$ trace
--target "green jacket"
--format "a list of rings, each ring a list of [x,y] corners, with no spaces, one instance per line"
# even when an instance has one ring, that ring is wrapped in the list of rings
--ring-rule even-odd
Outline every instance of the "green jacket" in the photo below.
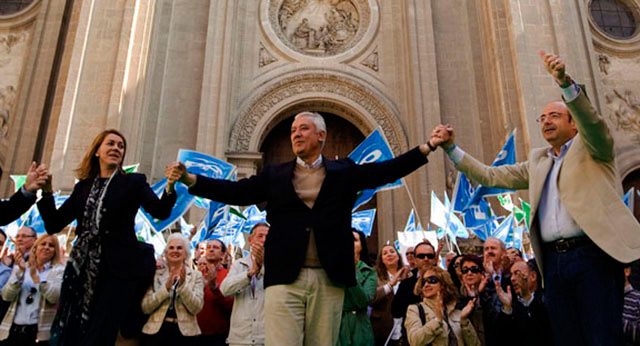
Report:
[[[374,345],[374,336],[370,320],[367,313],[367,308],[375,296],[377,283],[377,275],[374,269],[360,261],[356,267],[356,277],[357,285],[346,289],[341,322],[339,339],[337,345],[340,346],[357,346],[361,345],[365,346]]]

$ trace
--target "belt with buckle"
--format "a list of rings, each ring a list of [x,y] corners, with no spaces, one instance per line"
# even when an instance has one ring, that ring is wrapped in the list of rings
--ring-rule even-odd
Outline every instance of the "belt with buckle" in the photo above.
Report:
[[[10,329],[10,333],[17,334],[29,335],[30,334],[37,333],[37,324],[29,325],[21,325],[13,323]]]
[[[586,236],[576,237],[563,239],[543,244],[549,250],[558,253],[565,253],[567,252],[583,246],[590,243],[590,239]]]
[[[178,319],[177,318],[167,317],[163,320],[166,322],[173,323],[178,323]]]

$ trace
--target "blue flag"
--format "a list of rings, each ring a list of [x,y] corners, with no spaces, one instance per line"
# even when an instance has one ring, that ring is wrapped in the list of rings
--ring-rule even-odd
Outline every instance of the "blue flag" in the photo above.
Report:
[[[211,156],[194,151],[181,149],[178,154],[178,161],[182,162],[186,167],[188,172],[218,179],[229,179],[235,170],[235,166]],[[159,220],[154,218],[143,209],[143,214],[155,232],[160,232],[178,220],[189,208],[195,202],[195,196],[188,193],[188,188],[183,184],[179,182],[175,184],[177,197],[176,203],[171,213],[170,217],[165,220]],[[166,178],[163,179],[151,187],[159,197],[166,187]]]
[[[631,210],[632,214],[634,210],[635,194],[634,195],[635,187],[631,187],[625,194],[623,197],[623,200],[624,204]]]
[[[375,219],[376,209],[368,209],[370,210],[365,210],[352,213],[352,227],[364,233],[367,237],[371,235],[372,229]]]
[[[252,205],[244,210],[243,214],[246,218],[246,220],[242,232],[249,233],[254,226],[259,223],[266,223],[266,211],[261,211],[256,205]]]
[[[508,236],[512,230],[514,223],[514,216],[515,215],[511,214],[492,232],[491,236],[495,238],[499,239],[504,243],[508,242],[507,241]]]
[[[452,203],[453,211],[459,213],[463,213],[466,207],[469,203],[474,193],[474,189],[473,187],[464,173],[458,173],[453,195],[452,199]]]
[[[510,164],[515,164],[516,157],[515,156],[515,144],[514,140],[515,134],[515,129],[511,134],[501,150],[491,165],[492,167]],[[513,192],[514,190],[489,187],[478,185],[470,200],[466,206],[465,209],[470,207],[471,205],[478,204],[483,197],[492,196]]]
[[[413,209],[412,209],[408,218],[406,225],[405,224],[404,232],[414,232],[418,230],[416,225],[415,214]]]
[[[347,156],[357,164],[363,164],[377,162],[381,162],[392,159],[394,156],[385,138],[380,129],[376,129],[356,148]],[[370,200],[377,191],[395,188],[402,185],[402,180],[396,180],[398,181],[373,189],[360,191],[356,201],[352,210],[356,210],[356,209]]]

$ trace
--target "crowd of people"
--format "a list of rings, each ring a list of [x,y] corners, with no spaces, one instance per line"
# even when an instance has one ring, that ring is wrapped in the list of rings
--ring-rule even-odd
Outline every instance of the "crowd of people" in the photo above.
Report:
[[[549,147],[532,150],[526,163],[494,167],[481,164],[455,144],[455,131],[450,125],[438,125],[425,143],[389,161],[358,165],[349,159],[329,160],[322,156],[327,130],[320,114],[305,111],[296,116],[291,127],[291,142],[296,161],[265,167],[260,174],[236,182],[194,175],[180,162],[169,164],[165,172],[167,187],[158,198],[142,174],[124,172],[122,166],[126,152],[126,138],[117,130],[105,130],[96,137],[76,171],[79,180],[69,198],[57,209],[53,197],[52,176],[44,165],[30,165],[24,186],[7,201],[0,201],[0,226],[15,220],[36,202],[36,190],[43,191],[37,204],[47,233],[39,235],[31,227],[22,227],[13,239],[15,250],[0,260],[0,345],[110,345],[138,341],[144,345],[527,345],[609,345],[640,344],[640,294],[629,282],[630,270],[622,265],[640,258],[640,226],[620,200],[621,186],[616,172],[612,138],[605,123],[592,106],[583,89],[566,74],[564,62],[555,55],[540,52],[545,67],[562,90],[563,100],[547,104],[537,118]],[[359,191],[391,183],[428,163],[427,156],[441,146],[458,170],[485,186],[528,190],[532,201],[531,244],[536,259],[526,261],[519,249],[509,248],[498,238],[487,238],[482,254],[442,253],[443,245],[425,240],[406,249],[406,262],[391,241],[374,254],[369,254],[366,235],[351,227],[351,210]],[[153,247],[136,239],[134,228],[135,215],[140,207],[158,219],[167,219],[176,201],[176,182],[187,184],[190,194],[233,205],[266,204],[267,222],[254,225],[248,237],[250,251],[242,258],[232,259],[224,242],[217,238],[201,242],[192,254],[189,240],[180,233],[169,234],[162,259],[155,259]],[[78,221],[72,251],[64,256],[56,234],[74,220]],[[577,177],[590,180],[588,190],[575,183]],[[7,235],[0,231],[0,242],[7,242]],[[438,267],[442,257],[446,268]]]

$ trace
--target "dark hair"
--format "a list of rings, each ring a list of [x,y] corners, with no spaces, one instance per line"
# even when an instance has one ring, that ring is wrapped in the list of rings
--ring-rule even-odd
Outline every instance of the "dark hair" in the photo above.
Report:
[[[458,277],[454,266],[457,259],[461,258],[460,264],[462,264],[462,259],[463,255],[456,255],[456,256],[452,258],[447,269],[447,271],[450,275],[451,279],[453,283],[458,289],[461,287],[461,283]]]
[[[510,247],[505,250],[506,251],[512,249],[516,250],[518,257],[522,258],[522,253],[519,249],[512,247]]]
[[[354,228],[351,228],[351,231],[358,234],[361,246],[360,257],[360,261],[361,261],[370,266],[371,266],[369,256],[367,241],[366,237],[364,233]]]
[[[122,133],[115,129],[107,129],[98,134],[94,139],[89,149],[84,156],[79,167],[75,171],[78,179],[82,180],[96,177],[100,171],[99,160],[95,155],[98,149],[102,144],[104,140],[110,133],[118,136],[123,140],[124,150],[121,162],[119,167],[120,171],[123,171],[122,164],[125,158],[127,145],[126,140]]]
[[[258,223],[254,225],[251,229],[249,233],[249,235],[253,235],[256,228],[257,229],[259,227],[264,226],[268,228],[269,228],[269,225],[265,222],[258,222]]]
[[[472,262],[475,264],[484,272],[484,268],[482,259],[480,257],[472,255],[463,255],[462,257],[461,264],[465,262]]]
[[[4,230],[0,228],[0,235],[4,236],[5,240],[7,239],[7,235]]]
[[[226,253],[227,249],[225,244],[224,243],[224,242],[219,239],[210,239],[207,241],[216,241],[220,243],[222,252],[225,253]]]
[[[393,248],[396,253],[398,257],[397,269],[400,270],[404,265],[402,258],[398,252],[398,251],[393,243],[389,243],[391,244],[386,244],[381,248],[377,257],[376,264],[376,271],[380,280],[384,282],[388,282],[388,275],[387,270],[382,260],[383,249],[388,246]]]
[[[414,253],[416,253],[419,247],[422,246],[428,246],[432,248],[434,252],[434,254],[436,253],[436,249],[435,248],[431,243],[427,241],[425,241],[418,243],[414,248]]]

